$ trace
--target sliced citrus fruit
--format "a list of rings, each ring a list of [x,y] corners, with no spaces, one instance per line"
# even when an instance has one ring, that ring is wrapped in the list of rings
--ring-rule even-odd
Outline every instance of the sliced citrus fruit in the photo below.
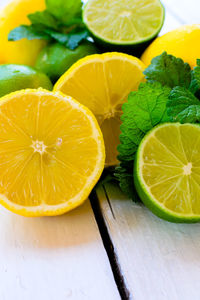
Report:
[[[89,0],[84,8],[83,19],[90,32],[96,37],[105,43],[120,45],[132,45],[137,44],[137,45],[150,40],[158,34],[164,22],[164,9],[159,0],[109,0],[111,1],[103,0]]]
[[[200,126],[196,124],[167,123],[156,127],[146,135],[139,146],[136,158],[134,174],[135,185],[138,193],[144,203],[148,207],[158,216],[166,220],[176,222],[195,222],[200,221]]]
[[[139,84],[144,78],[143,71],[145,67],[143,63],[139,59],[132,56],[120,53],[106,53],[104,54],[87,56],[76,63],[59,79],[54,88],[54,90],[59,90],[66,94],[73,97],[86,106],[95,114],[103,133],[106,150],[106,165],[108,166],[117,164],[117,145],[119,144],[120,124],[121,124],[120,117],[122,113],[121,108],[122,104],[126,101],[128,94],[132,91],[137,90]]]
[[[93,114],[86,108],[70,97],[65,96],[60,93],[53,93],[42,89],[32,90],[27,89],[9,94],[1,99],[0,106],[0,203],[10,210],[16,213],[27,216],[34,216],[57,215],[64,213],[80,205],[87,197],[100,176],[104,166],[105,159],[103,138],[99,127]]]

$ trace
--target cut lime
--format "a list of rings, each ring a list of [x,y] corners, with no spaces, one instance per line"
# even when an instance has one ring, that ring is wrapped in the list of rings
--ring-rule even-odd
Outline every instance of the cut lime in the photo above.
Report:
[[[137,152],[134,171],[134,178],[136,189],[141,199],[148,208],[159,217],[169,221],[190,223],[200,221],[200,126],[196,124],[167,123],[156,127],[145,136],[140,145]]]
[[[153,39],[160,31],[164,21],[164,8],[159,0],[108,0],[89,0],[84,9],[83,15],[83,19],[90,32],[96,37],[105,43],[119,45],[138,45]]]

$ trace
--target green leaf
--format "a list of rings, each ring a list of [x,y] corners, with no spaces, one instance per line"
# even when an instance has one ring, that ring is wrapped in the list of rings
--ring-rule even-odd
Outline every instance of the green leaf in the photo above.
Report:
[[[200,122],[200,103],[199,99],[194,96],[190,91],[182,87],[176,87],[171,91],[167,105],[167,112],[173,122],[190,123]]]
[[[89,37],[89,34],[87,30],[85,29],[82,30],[78,32],[70,33],[69,35],[69,39],[67,44],[66,45],[68,48],[73,50],[74,49],[84,40],[88,37]]]
[[[64,45],[68,48],[72,50],[76,48],[79,44],[89,36],[88,31],[85,29],[84,29],[77,32],[64,33],[60,33],[55,31],[49,30],[45,30],[45,32],[49,34],[53,39],[60,43]]]
[[[152,82],[156,81],[161,83],[162,85],[166,85],[172,88],[176,86],[182,86],[188,88],[189,88],[191,80],[191,69],[188,63],[184,63],[182,59],[169,55],[165,52],[162,53],[162,54],[154,58],[153,59],[150,66],[144,71],[147,80]]]
[[[139,202],[140,200],[135,189],[134,183],[133,180],[133,165],[128,162],[121,162],[119,166],[116,167],[114,175],[119,182],[119,185],[122,191],[123,192],[130,198],[135,202]]]
[[[18,27],[17,27],[10,32],[8,36],[8,40],[11,41],[16,41],[25,38],[29,40],[38,39],[47,40],[51,40],[51,37],[47,34],[43,32],[43,28],[39,27],[41,26],[32,25],[28,26],[26,25],[22,25]]]
[[[82,4],[81,0],[46,0],[46,4],[47,10],[59,20],[63,23],[67,25],[71,22],[71,20],[77,17],[80,17],[82,13]]]
[[[166,105],[170,91],[170,88],[166,86],[163,87],[160,83],[156,82],[147,82],[145,83],[141,83],[137,92],[130,92],[127,103],[124,103],[122,107],[123,113],[122,118],[121,116],[122,123],[121,127],[120,144],[118,147],[120,166],[116,169],[116,173],[115,175],[118,179],[122,190],[130,196],[135,199],[135,192],[133,188],[133,167],[134,157],[137,150],[139,144],[146,133],[153,127],[159,123],[166,122],[170,120],[166,113]]]
[[[191,83],[189,89],[193,94],[196,94],[199,89],[200,91],[200,59],[197,59],[197,65],[192,71],[192,78]]]
[[[45,27],[53,28],[54,29],[58,29],[58,23],[55,17],[46,10],[42,11],[38,11],[32,14],[29,14],[28,17],[31,22],[34,26],[36,24],[43,25]]]

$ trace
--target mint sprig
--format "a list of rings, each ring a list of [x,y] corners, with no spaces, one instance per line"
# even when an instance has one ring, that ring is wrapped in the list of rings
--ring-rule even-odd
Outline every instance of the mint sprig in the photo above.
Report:
[[[68,26],[69,25],[73,22],[73,19],[81,20],[82,10],[82,1],[80,0],[46,0],[46,6],[48,11],[58,20],[63,24]]]
[[[188,63],[184,63],[182,59],[169,55],[165,52],[164,51],[161,55],[154,58],[153,59],[151,64],[144,72],[148,81],[153,81],[159,82],[163,85],[166,85],[172,88],[175,86],[183,86],[187,88],[189,87],[191,80],[191,69]]]
[[[163,52],[162,54],[154,58],[151,64],[144,72],[146,76],[146,82],[140,84],[138,91],[130,93],[127,103],[122,106],[123,114],[121,118],[122,122],[121,128],[120,143],[118,147],[120,165],[115,168],[115,175],[123,192],[125,193],[135,201],[139,200],[134,187],[133,178],[134,158],[139,145],[142,139],[147,132],[156,125],[165,122],[200,123],[200,60],[197,60],[197,65],[192,71],[189,64],[183,62],[183,60]]]
[[[170,116],[172,122],[189,123],[195,123],[200,122],[200,102],[198,98],[193,95],[190,91],[182,87],[178,87],[173,88],[169,96],[169,99],[167,103],[167,111]]]
[[[29,40],[40,39],[58,42],[62,44],[67,48],[72,50],[76,48],[81,42],[89,37],[89,33],[82,21],[81,15],[82,13],[82,5],[81,0],[67,0],[69,1],[61,0],[46,0],[47,9],[43,11],[38,11],[34,13],[27,16],[32,24],[30,25],[22,25],[14,29],[9,33],[8,38],[9,41],[16,41],[25,38]]]
[[[166,113],[166,103],[170,92],[170,88],[166,86],[162,86],[159,82],[148,82],[144,83],[141,83],[137,92],[133,92],[129,94],[128,101],[122,105],[123,114],[121,118],[122,122],[121,128],[120,143],[118,150],[119,154],[118,158],[121,162],[119,166],[116,169],[115,175],[119,181],[120,186],[123,192],[124,192],[136,201],[137,197],[134,190],[133,179],[133,163],[135,154],[140,143],[145,134],[152,128],[159,123],[169,121],[169,118]]]

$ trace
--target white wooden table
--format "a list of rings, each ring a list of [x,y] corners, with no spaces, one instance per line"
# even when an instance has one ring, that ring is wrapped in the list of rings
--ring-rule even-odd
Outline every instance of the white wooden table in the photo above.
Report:
[[[160,220],[143,206],[135,204],[124,196],[115,184],[104,184],[104,186],[100,185],[90,198],[93,208],[88,200],[84,205],[68,214],[58,217],[33,219],[35,218],[24,218],[13,214],[1,207],[0,212],[0,300],[64,300],[68,299],[79,300],[116,300],[120,299],[149,300],[200,300],[200,290],[199,286],[200,272],[200,224],[185,225],[179,224],[173,224]],[[166,19],[161,34],[187,23],[200,23],[200,0],[163,0],[166,10]],[[4,5],[11,0],[0,0],[0,7]]]

